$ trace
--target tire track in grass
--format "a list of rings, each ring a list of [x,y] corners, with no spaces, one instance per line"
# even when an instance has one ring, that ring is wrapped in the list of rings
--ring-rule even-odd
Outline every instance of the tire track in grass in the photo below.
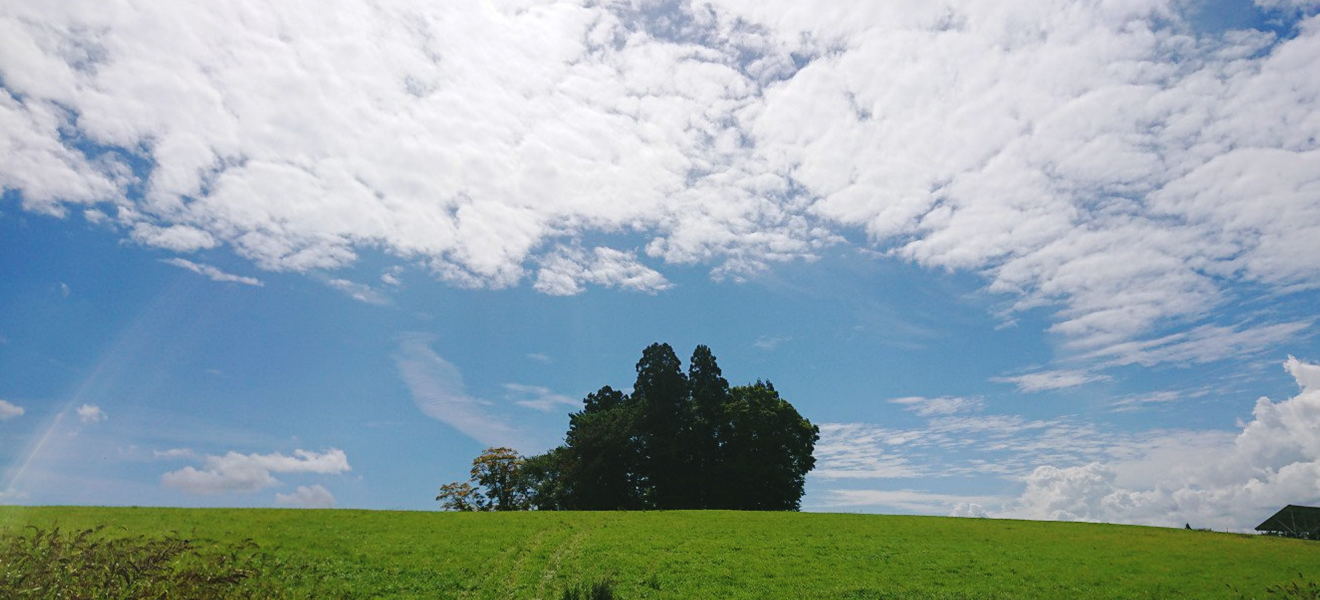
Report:
[[[581,555],[581,547],[583,541],[595,527],[576,529],[571,523],[561,523],[570,530],[577,529],[566,541],[557,547],[542,571],[536,594],[537,598],[542,599],[546,598],[546,587],[559,573],[565,558],[575,558]]]
[[[542,554],[541,550],[547,546],[557,548],[563,544],[563,540],[571,536],[571,528],[567,528],[563,522],[546,523],[520,543],[511,546],[500,554],[498,562],[486,574],[476,592],[476,598],[519,598],[519,583],[527,574],[540,573],[540,569],[533,565],[528,565],[528,559]]]
[[[505,574],[516,571],[524,557],[528,543],[538,547],[542,542],[542,538],[549,533],[547,529],[540,529],[520,543],[512,544],[500,552],[498,556],[486,570],[478,585],[468,593],[463,594],[464,598],[512,597],[508,585],[499,585],[508,578]],[[505,594],[496,597],[491,593],[498,584]],[[513,565],[509,564],[512,559]]]

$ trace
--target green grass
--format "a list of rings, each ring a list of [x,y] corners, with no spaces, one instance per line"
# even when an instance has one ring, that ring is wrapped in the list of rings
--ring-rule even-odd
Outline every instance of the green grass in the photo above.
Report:
[[[1320,574],[1320,543],[1252,536],[1126,526],[836,514],[707,512],[584,513],[539,512],[494,514],[409,512],[47,507],[0,507],[0,534],[12,537],[37,528],[75,531],[102,526],[100,537],[173,536],[222,553],[254,542],[260,553],[247,567],[258,569],[257,577],[296,598],[614,598],[626,600],[647,598],[986,599],[1312,598],[1299,574]]]

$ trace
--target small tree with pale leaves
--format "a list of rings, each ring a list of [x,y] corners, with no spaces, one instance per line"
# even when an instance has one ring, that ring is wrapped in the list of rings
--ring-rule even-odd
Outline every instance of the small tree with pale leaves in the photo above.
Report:
[[[441,502],[443,510],[464,511],[506,511],[527,510],[530,506],[530,486],[523,474],[524,459],[515,450],[505,447],[493,447],[486,450],[474,460],[470,474],[472,483],[458,482],[443,485],[436,500]]]

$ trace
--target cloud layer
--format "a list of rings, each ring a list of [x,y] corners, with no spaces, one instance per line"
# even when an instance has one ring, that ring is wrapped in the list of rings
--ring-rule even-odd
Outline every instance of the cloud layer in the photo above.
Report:
[[[1290,357],[1285,366],[1302,390],[1296,397],[1277,402],[1260,397],[1252,412],[1253,418],[1231,442],[1197,447],[1151,448],[1129,459],[1067,467],[1041,466],[1025,478],[1026,490],[1017,501],[1004,507],[1001,516],[1100,521],[1120,521],[1173,526],[1184,522],[1224,529],[1248,529],[1286,504],[1313,504],[1320,500],[1320,404],[1320,365],[1307,364]]]
[[[1293,290],[1320,286],[1313,263],[1320,247],[1320,26],[1311,3],[1260,2],[1294,24],[1285,38],[1254,31],[1200,32],[1184,21],[1173,0],[871,3],[837,0],[816,8],[785,1],[440,3],[360,2],[254,4],[19,1],[0,8],[0,184],[29,210],[58,215],[81,209],[139,243],[181,253],[227,247],[266,270],[336,269],[377,248],[458,285],[503,287],[525,282],[548,294],[575,294],[592,285],[656,292],[669,287],[662,265],[701,263],[717,277],[742,277],[777,261],[809,258],[859,232],[879,251],[931,267],[974,271],[1013,303],[1003,316],[1044,306],[1070,349],[1124,364],[1190,359],[1166,328],[1196,323],[1209,347],[1240,352],[1262,337],[1294,335],[1309,322],[1214,322],[1215,310],[1244,300],[1236,289]]]

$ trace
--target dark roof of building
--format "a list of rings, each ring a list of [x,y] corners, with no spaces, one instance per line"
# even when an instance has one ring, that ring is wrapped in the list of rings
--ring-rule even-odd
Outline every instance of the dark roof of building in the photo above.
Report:
[[[1292,505],[1288,505],[1255,528],[1257,531],[1296,534],[1308,534],[1320,532],[1320,508]]]

